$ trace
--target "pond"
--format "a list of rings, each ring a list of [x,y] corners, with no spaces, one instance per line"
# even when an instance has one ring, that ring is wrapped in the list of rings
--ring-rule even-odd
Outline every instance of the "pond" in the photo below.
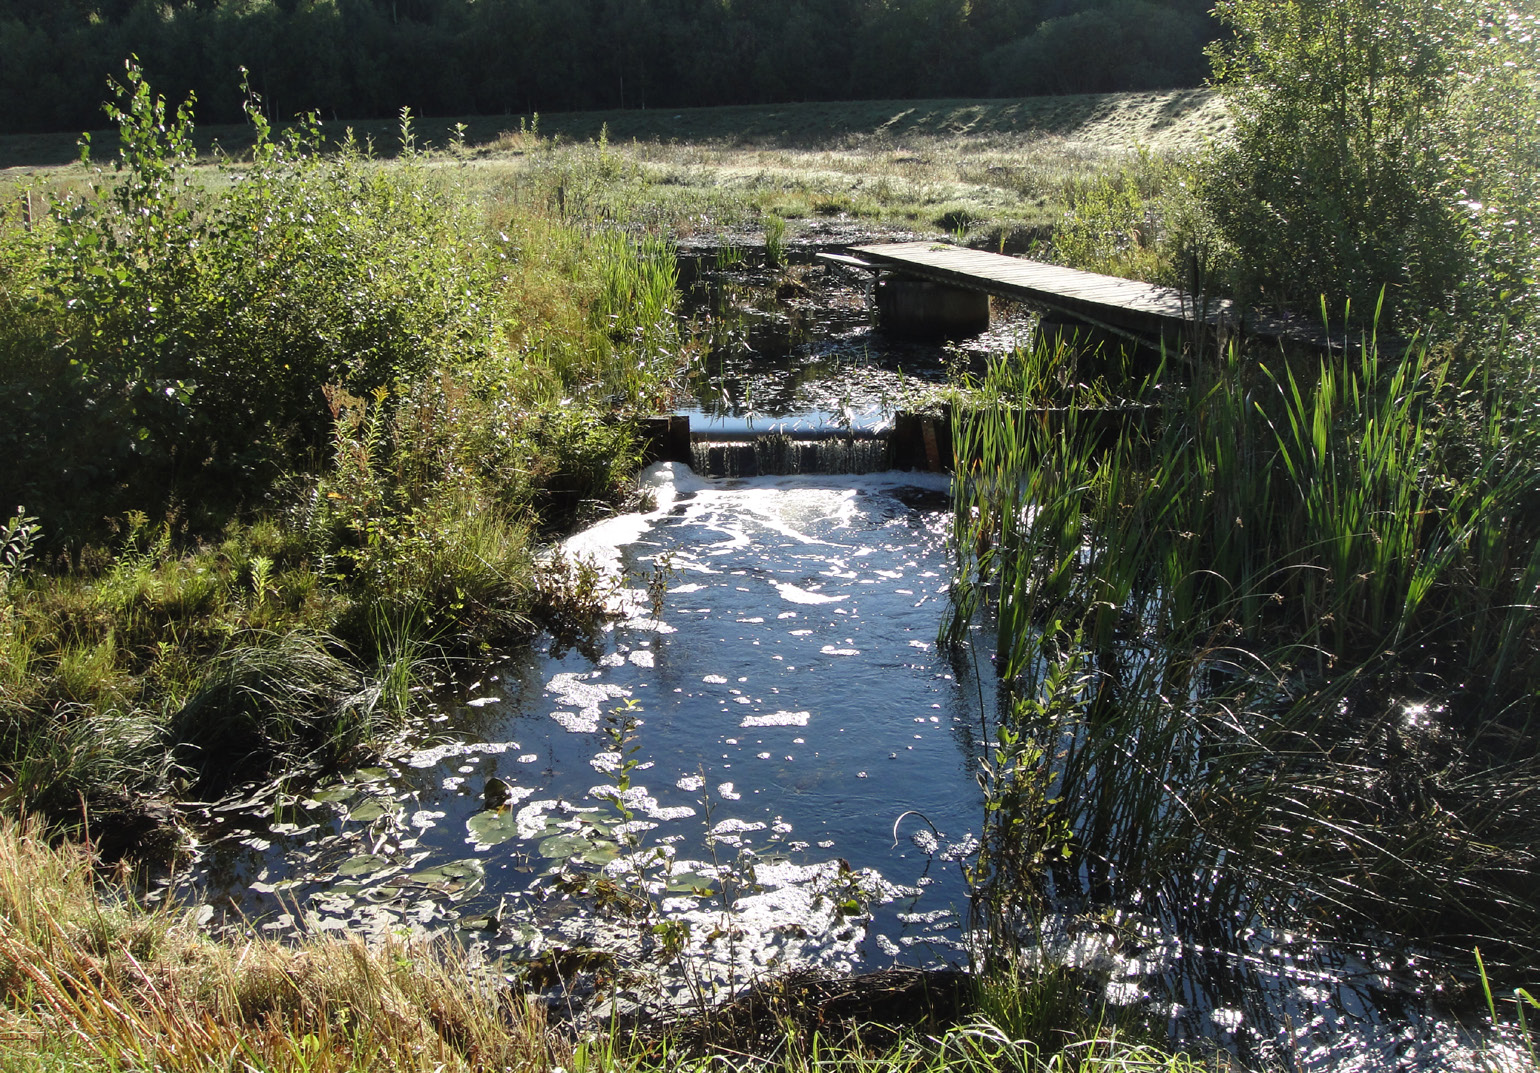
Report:
[[[568,541],[565,553],[603,568],[617,616],[586,642],[508,653],[458,690],[432,698],[406,746],[376,765],[299,794],[225,803],[214,814],[192,883],[228,924],[260,931],[448,934],[555,1002],[596,1011],[718,998],[769,972],[810,965],[837,971],[969,963],[969,865],[984,806],[976,775],[995,724],[995,673],[939,651],[936,641],[949,593],[949,478],[927,473],[813,474],[710,480],[669,462],[642,475],[653,509],[608,521]],[[1052,915],[1040,923],[1044,954],[1092,970],[1112,1000],[1169,1022],[1175,1037],[1207,1037],[1253,1061],[1329,1070],[1473,1066],[1472,1034],[1431,1007],[1438,968],[1215,919],[1213,936],[1173,935],[1124,906]],[[692,426],[709,436],[731,438],[787,427],[882,430],[899,400],[915,398],[977,353],[889,342],[870,327],[859,285],[832,272],[805,272],[791,291],[720,258],[692,268],[694,313],[716,345],[693,382]],[[1025,314],[1006,317],[982,349],[1008,347],[1032,328]]]

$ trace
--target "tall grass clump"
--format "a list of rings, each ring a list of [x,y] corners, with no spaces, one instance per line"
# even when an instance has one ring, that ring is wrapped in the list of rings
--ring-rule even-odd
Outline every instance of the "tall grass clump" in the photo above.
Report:
[[[152,1069],[188,1071],[233,1067],[283,1071],[542,1070],[570,1059],[570,1049],[546,1031],[540,1011],[471,967],[457,949],[399,936],[372,950],[357,940],[311,940],[288,946],[261,939],[232,943],[212,939],[200,929],[195,911],[165,904],[150,908],[135,901],[132,886],[94,868],[88,854],[75,847],[50,848],[37,826],[0,818],[0,1063],[15,1069]]]
[[[1052,255],[1060,262],[1080,269],[1194,290],[1191,258],[1198,250],[1208,257],[1212,227],[1195,193],[1201,165],[1193,157],[1159,154],[1141,146],[1132,156],[1085,178],[1072,178],[1063,182],[1061,195],[1068,209],[1052,237]]]
[[[765,234],[765,261],[767,268],[784,268],[785,257],[786,220],[778,214],[768,214],[765,218],[764,226]]]
[[[277,637],[240,638],[209,664],[199,688],[172,720],[169,730],[183,764],[199,773],[200,789],[222,789],[238,778],[279,770],[291,775],[339,764],[359,745],[389,739],[390,725],[402,718],[402,690],[386,688],[390,674],[372,682],[343,659],[341,645],[300,633]]]
[[[585,249],[587,260],[595,266],[599,289],[591,310],[596,326],[618,345],[613,349],[613,364],[606,372],[606,377],[628,402],[660,407],[663,401],[656,391],[657,383],[675,371],[679,330],[672,316],[678,292],[677,257],[671,242],[655,234],[630,235],[614,230],[600,230],[589,239]]]
[[[1422,346],[1393,361],[1368,343],[1359,354],[1298,365],[1253,363],[1235,349],[1197,370],[1185,392],[1163,391],[1160,421],[1109,437],[1093,409],[1071,401],[1051,421],[1017,401],[1041,392],[1046,362],[1030,355],[995,367],[960,433],[955,532],[959,575],[949,639],[963,642],[980,612],[997,624],[996,668],[1010,695],[985,777],[991,803],[980,866],[996,928],[1014,931],[1057,898],[1074,905],[1136,907],[1221,947],[1246,923],[1264,920],[1328,929],[1376,928],[1460,952],[1479,939],[1510,969],[1531,967],[1540,909],[1527,877],[1540,850],[1530,821],[1540,782],[1531,722],[1540,666],[1534,632],[1537,574],[1533,460],[1513,445],[1532,441],[1500,387],[1453,379],[1445,356]]]

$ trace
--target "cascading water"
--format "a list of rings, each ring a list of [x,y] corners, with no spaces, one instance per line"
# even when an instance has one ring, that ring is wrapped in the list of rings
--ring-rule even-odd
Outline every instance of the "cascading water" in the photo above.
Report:
[[[748,440],[723,442],[699,439],[692,441],[693,470],[700,475],[715,477],[745,477],[805,474],[866,474],[882,472],[891,468],[889,441],[886,435],[857,437],[832,432],[820,437],[791,437],[775,431]]]

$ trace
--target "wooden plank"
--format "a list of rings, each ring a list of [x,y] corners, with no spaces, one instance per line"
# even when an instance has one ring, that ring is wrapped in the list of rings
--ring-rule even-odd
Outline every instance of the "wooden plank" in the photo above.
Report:
[[[935,242],[905,242],[850,247],[853,254],[876,267],[1057,309],[1071,315],[1091,316],[1109,323],[1138,323],[1161,335],[1201,321],[1207,326],[1227,331],[1242,328],[1240,309],[1230,300],[1209,297],[1200,302],[1181,290]],[[1323,329],[1292,317],[1256,316],[1244,322],[1247,334],[1323,347],[1357,345],[1352,337],[1329,336]]]
[[[848,267],[868,270],[876,270],[881,266],[860,258],[832,252],[820,252],[815,256],[819,260]]]

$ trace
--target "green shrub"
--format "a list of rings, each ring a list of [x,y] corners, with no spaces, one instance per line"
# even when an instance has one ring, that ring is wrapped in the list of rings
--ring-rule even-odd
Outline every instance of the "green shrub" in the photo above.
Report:
[[[83,197],[57,190],[46,218],[0,215],[0,447],[11,452],[0,476],[0,501],[28,504],[0,533],[0,807],[32,806],[56,818],[186,790],[185,770],[204,794],[273,768],[339,763],[396,728],[423,656],[522,640],[550,594],[537,592],[531,534],[551,536],[621,498],[639,457],[631,411],[660,404],[677,363],[675,250],[666,241],[503,206],[492,222],[475,219],[469,201],[424,168],[403,113],[403,161],[382,168],[350,144],[326,156],[313,119],[276,141],[251,94],[252,160],[193,169],[190,103],[171,113],[131,63],[115,107],[123,152]]]
[[[486,261],[465,211],[410,164],[389,169],[370,167],[351,146],[334,156],[322,155],[320,129],[312,118],[275,142],[253,96],[247,99],[256,139],[249,166],[224,165],[218,178],[193,174],[191,101],[170,113],[131,62],[111,115],[119,125],[121,155],[84,198],[55,198],[49,247],[30,295],[32,316],[59,335],[53,352],[23,368],[7,353],[7,374],[24,380],[26,402],[7,406],[27,463],[2,484],[7,495],[50,494],[50,470],[65,470],[71,498],[97,519],[132,507],[158,513],[178,501],[199,524],[262,492],[283,470],[304,464],[322,450],[329,427],[318,389],[328,382],[358,390],[417,377],[442,362],[483,352],[491,341],[491,312],[480,300]]]
[[[1190,290],[1207,291],[1212,285],[1209,275],[1222,261],[1224,241],[1198,191],[1203,166],[1200,158],[1159,154],[1141,146],[1132,157],[1089,178],[1076,178],[1062,183],[1062,196],[1070,209],[1051,240],[1055,260],[1076,268]]]
[[[1333,316],[1350,304],[1357,319],[1370,320],[1384,295],[1384,319],[1400,327],[1447,315],[1481,331],[1533,320],[1540,269],[1535,176],[1540,167],[1540,63],[1533,16],[1513,10],[1494,21],[1476,0],[1388,5],[1371,0],[1286,2],[1282,0],[1223,0],[1215,9],[1234,34],[1212,50],[1216,78],[1231,107],[1236,137],[1214,155],[1204,189],[1212,212],[1234,252],[1235,271],[1252,295],[1313,313],[1323,306]]]

